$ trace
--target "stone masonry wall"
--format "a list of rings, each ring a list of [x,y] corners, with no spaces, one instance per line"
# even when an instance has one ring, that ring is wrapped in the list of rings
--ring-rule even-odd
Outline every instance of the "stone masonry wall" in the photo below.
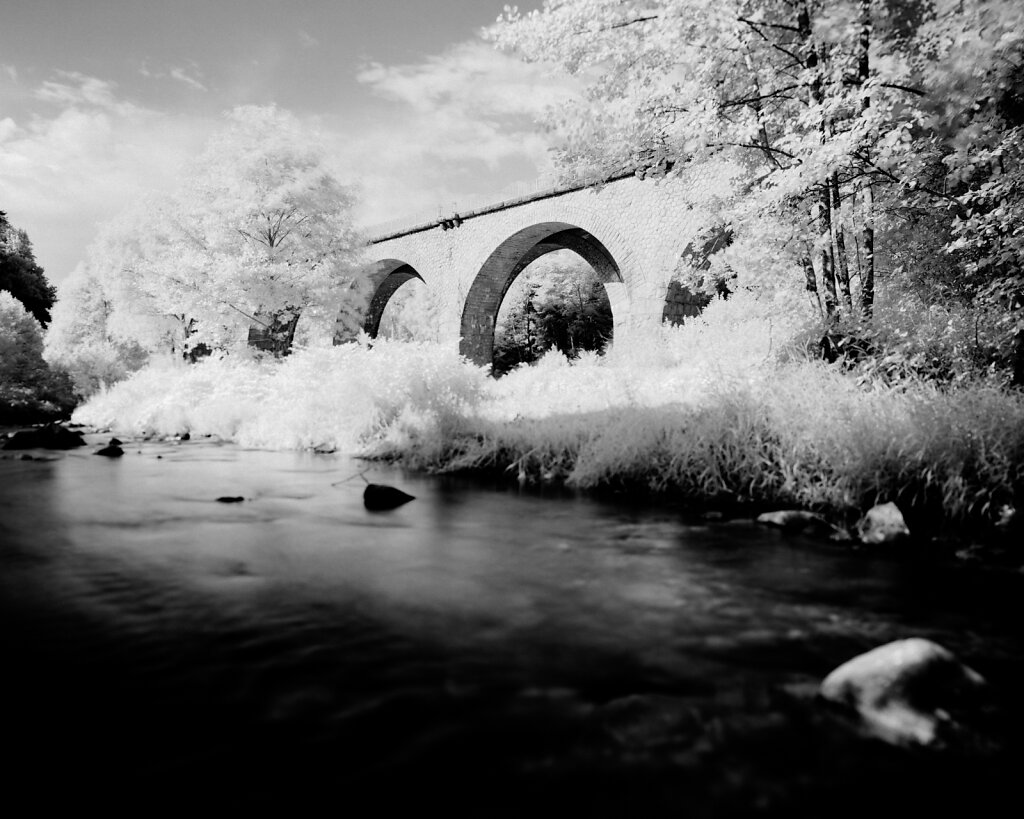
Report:
[[[709,219],[699,204],[708,194],[698,178],[674,177],[654,180],[629,177],[603,185],[518,204],[478,216],[463,216],[462,225],[445,230],[440,226],[373,243],[369,248],[370,261],[398,260],[419,274],[431,295],[438,339],[457,347],[462,332],[464,307],[475,279],[493,254],[514,234],[547,224],[587,232],[605,248],[619,270],[621,284],[611,281],[606,285],[613,309],[616,339],[634,330],[662,321],[670,279],[683,252]],[[380,268],[370,265],[368,276]],[[501,251],[509,254],[511,242]]]

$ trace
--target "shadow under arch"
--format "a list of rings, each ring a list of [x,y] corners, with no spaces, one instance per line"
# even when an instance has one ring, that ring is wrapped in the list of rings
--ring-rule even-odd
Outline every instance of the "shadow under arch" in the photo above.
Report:
[[[362,329],[372,338],[377,337],[382,316],[388,303],[397,290],[408,281],[413,278],[424,281],[422,276],[409,264],[401,260],[393,259],[385,259],[377,262],[370,267],[368,275],[370,298],[362,323]],[[335,332],[334,344],[342,343],[351,332],[347,334],[339,329],[343,318],[339,315],[338,328]]]
[[[571,250],[590,264],[603,284],[623,283],[621,272],[612,255],[596,237],[582,229],[567,223],[545,221],[519,231],[508,238],[493,251],[474,278],[465,302],[461,322],[460,353],[478,365],[491,364],[493,360],[495,323],[504,296],[515,279],[529,264],[546,254],[560,250]]]

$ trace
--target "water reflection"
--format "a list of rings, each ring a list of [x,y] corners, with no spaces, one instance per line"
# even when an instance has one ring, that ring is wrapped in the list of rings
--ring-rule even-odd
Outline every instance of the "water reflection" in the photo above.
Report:
[[[1013,757],[982,767],[964,761],[947,783],[940,778],[945,763],[876,746],[822,712],[806,694],[824,673],[859,650],[909,634],[930,635],[1011,691],[1021,681],[1020,577],[868,558],[840,548],[789,540],[742,522],[708,526],[671,512],[564,495],[553,498],[370,467],[366,479],[398,484],[418,500],[385,514],[363,509],[361,480],[343,481],[366,466],[340,457],[246,451],[209,442],[129,444],[119,461],[77,452],[53,462],[0,461],[0,605],[7,733],[20,750],[12,781],[46,806],[91,803],[124,809],[144,798],[147,813],[204,800],[208,806],[291,810],[341,798],[372,797],[379,806],[428,806],[493,816],[560,806],[602,815],[688,809],[688,815],[853,815],[871,802],[865,776],[896,793],[894,804],[972,805],[979,787],[998,795]],[[217,503],[224,495],[245,497],[238,505]],[[1007,724],[1020,724],[1010,700]]]

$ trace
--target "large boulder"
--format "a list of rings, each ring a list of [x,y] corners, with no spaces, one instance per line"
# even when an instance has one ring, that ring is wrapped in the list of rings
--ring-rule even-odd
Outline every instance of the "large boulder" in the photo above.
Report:
[[[858,524],[857,529],[861,541],[866,544],[877,545],[897,543],[907,539],[910,535],[910,531],[898,506],[894,503],[889,502],[872,507]]]
[[[58,424],[49,424],[38,428],[16,432],[5,441],[2,448],[6,450],[18,450],[40,448],[60,450],[66,450],[82,446],[86,443],[81,434]]]
[[[926,638],[910,638],[889,643],[858,656],[838,667],[822,683],[818,693],[826,700],[856,712],[869,733],[893,744],[902,745],[935,746],[958,745],[976,739],[977,722],[987,701],[987,683],[980,674],[959,662],[950,651]]]

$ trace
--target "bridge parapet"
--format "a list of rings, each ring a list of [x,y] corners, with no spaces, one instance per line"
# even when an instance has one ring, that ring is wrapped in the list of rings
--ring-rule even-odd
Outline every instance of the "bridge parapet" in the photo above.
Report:
[[[401,218],[369,226],[365,230],[369,237],[368,244],[372,245],[454,223],[458,225],[468,220],[537,201],[552,198],[638,176],[636,170],[613,174],[595,173],[580,175],[568,180],[555,180],[550,176],[543,176],[533,181],[517,183],[507,188],[496,196],[478,196],[465,197],[448,205],[441,204],[434,208]]]

